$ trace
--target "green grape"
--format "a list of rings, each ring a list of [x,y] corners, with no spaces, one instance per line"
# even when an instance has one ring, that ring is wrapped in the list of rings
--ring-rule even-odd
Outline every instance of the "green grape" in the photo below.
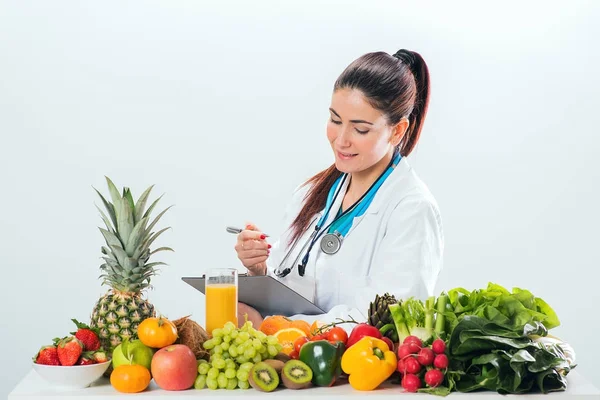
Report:
[[[225,359],[226,360],[231,358],[231,357],[228,351],[225,352],[221,355],[223,359]]]
[[[223,349],[219,346],[216,346],[213,350],[214,354],[222,355],[221,354],[223,353]]]
[[[218,387],[218,383],[216,378],[211,378],[207,377],[206,380],[206,384],[208,388],[212,390],[216,390]]]
[[[267,349],[268,352],[270,356],[274,357],[275,356],[278,354],[278,350],[277,350],[276,346],[272,345],[269,345]]]
[[[265,360],[269,358],[271,358],[271,357],[268,352],[268,351],[265,350],[265,351],[259,353],[262,359]]]
[[[199,365],[204,363],[208,363],[209,362],[204,359],[198,359],[197,362],[198,367]]]
[[[227,386],[228,380],[225,376],[225,374],[224,372],[220,372],[218,377],[217,379],[218,387],[222,389],[226,388]]]
[[[228,359],[227,361],[226,359],[226,368],[237,369],[237,364],[232,359]]]
[[[216,344],[214,340],[210,339],[203,343],[203,347],[207,350],[209,350],[215,347]]]
[[[237,338],[238,334],[239,336],[239,331],[237,330],[233,330],[230,335],[231,338],[233,339]]]
[[[254,348],[250,348],[250,349],[245,350],[244,355],[244,357],[251,358],[253,358],[256,354],[256,350]]]
[[[222,358],[222,354],[217,354],[213,352],[213,353],[210,357],[210,363],[211,363],[216,360]]]
[[[227,351],[228,350],[230,346],[229,342],[225,341],[219,346],[225,351]]]
[[[228,379],[232,379],[232,378],[236,377],[236,370],[234,369],[226,369],[225,371],[225,375]]]
[[[222,337],[214,337],[211,339],[215,344],[216,345],[220,345],[222,342]]]
[[[198,366],[198,373],[201,375],[206,375],[211,368],[209,364],[207,363],[203,363]]]
[[[200,375],[198,375],[194,383],[194,388],[197,389],[204,389],[206,386],[206,382],[207,378],[206,375],[202,374]]]
[[[242,341],[241,343],[248,341],[250,338],[250,336],[248,332],[241,332],[238,336]],[[236,339],[237,341],[237,338]]]
[[[222,329],[224,335],[227,336],[231,334],[232,330],[228,325],[224,325],[226,326]]]
[[[262,342],[258,339],[256,338],[252,340],[252,346],[253,346],[255,350],[259,350],[262,345]]]
[[[225,324],[224,328],[229,328],[230,331],[234,331],[237,330],[237,327],[233,322],[229,321]]]
[[[232,357],[234,358],[238,356],[237,346],[231,346],[228,351],[228,354]]]
[[[238,354],[243,354],[246,348],[247,347],[243,344],[239,344],[241,345],[237,346],[236,351],[237,349]]]
[[[239,369],[248,372],[253,368],[254,364],[255,363],[250,362],[246,362],[241,364],[240,365]]]
[[[278,339],[276,337],[272,336],[267,336],[266,340],[267,344],[272,345],[274,345],[278,343]]]
[[[225,334],[224,333],[222,328],[216,328],[215,330],[214,328],[212,334],[213,338],[216,337],[221,337]]]
[[[267,336],[266,334],[260,331],[255,331],[255,337],[259,339],[261,342],[266,340]]]
[[[239,369],[241,370],[239,370],[237,371],[236,376],[239,382],[240,381],[248,381],[249,373],[248,371]]]
[[[213,367],[214,367],[220,370],[225,369],[226,363],[227,362],[223,359],[218,359],[213,362]]]
[[[238,380],[234,377],[229,379],[228,378],[228,383],[226,389],[228,390],[232,390],[236,389],[236,388],[238,384]]]
[[[249,361],[247,358],[242,355],[239,355],[235,360],[238,364],[242,364]]]
[[[219,370],[217,368],[213,367],[208,371],[207,376],[207,378],[212,380],[212,379],[216,380],[219,374]]]
[[[256,354],[253,358],[252,360],[254,363],[258,363],[262,361],[262,356],[261,358],[260,354]]]
[[[251,336],[251,337],[255,338],[253,337],[258,337],[257,334],[257,330],[251,327],[249,329],[248,327],[248,332]]]
[[[229,335],[225,335],[223,338],[223,342],[226,343],[232,342],[231,341],[231,336]]]
[[[276,348],[279,353],[283,348],[283,346],[279,343],[275,345]]]
[[[238,387],[241,389],[249,389],[250,387],[250,385],[248,381],[242,381],[238,380]]]
[[[261,344],[261,346],[256,350],[261,353],[262,353],[267,351],[267,347],[265,345]]]
[[[242,334],[238,334],[234,340],[234,342],[236,345],[240,345],[245,342],[244,341],[240,335]]]

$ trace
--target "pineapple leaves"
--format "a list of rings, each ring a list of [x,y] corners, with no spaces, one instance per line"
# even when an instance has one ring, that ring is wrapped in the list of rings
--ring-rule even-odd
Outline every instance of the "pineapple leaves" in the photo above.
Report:
[[[125,197],[120,200],[120,209],[121,213],[117,216],[118,224],[118,232],[120,237],[124,244],[128,243],[129,238],[131,233],[133,229],[133,210],[131,209],[129,201]]]
[[[124,188],[123,191],[123,198],[127,200],[130,208],[132,211],[132,213],[135,209],[135,207],[133,197],[129,188]]]
[[[145,190],[139,198],[135,206],[134,221],[136,224],[143,218],[145,206],[148,199],[150,193],[154,186],[154,185],[151,186]]]
[[[161,195],[160,197],[155,200],[144,214],[143,217],[149,217],[154,208],[160,200],[164,195]]]
[[[107,230],[111,232],[111,233],[115,233],[115,229],[112,225],[103,211],[97,206],[96,207],[100,213],[103,220],[107,228]]]
[[[142,234],[145,230],[146,225],[148,220],[146,216],[145,218],[136,223],[134,228],[130,235],[126,245],[125,249],[128,255],[131,256],[134,254],[134,250],[139,246],[141,239],[145,237]]]
[[[148,227],[146,231],[149,232],[151,231],[154,226],[158,221],[172,206],[169,206],[169,207],[162,211],[153,221]]]
[[[105,176],[111,197],[116,208],[119,203],[120,203],[121,197],[118,190],[117,189],[113,182],[109,178]],[[117,216],[118,218],[118,214],[117,212]]]
[[[102,228],[99,228],[99,229],[103,235],[107,244],[111,249],[114,247],[119,247],[122,249],[123,245],[115,234],[108,231]]]
[[[110,216],[113,223],[114,228],[116,229],[117,227],[117,222],[115,210],[113,204],[109,203],[104,197],[98,190],[94,188],[95,191],[97,192],[101,199]]]
[[[156,249],[151,252],[150,251],[150,255],[154,254],[160,251],[169,251],[174,252],[174,250],[172,248],[168,247],[161,247]]]

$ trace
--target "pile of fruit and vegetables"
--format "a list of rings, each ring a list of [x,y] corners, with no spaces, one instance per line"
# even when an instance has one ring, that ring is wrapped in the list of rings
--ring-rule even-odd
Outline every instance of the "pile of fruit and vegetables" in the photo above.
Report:
[[[169,208],[163,210],[152,220],[150,216],[161,197],[145,208],[152,188],[148,188],[135,203],[128,187],[120,193],[110,179],[106,177],[111,201],[98,192],[106,212],[99,208],[105,228],[99,228],[107,245],[102,247],[102,283],[110,286],[110,290],[98,300],[92,311],[89,326],[74,319],[77,330],[40,349],[33,358],[35,363],[67,368],[111,361],[111,367],[105,374],[116,391],[134,394],[148,389],[152,380],[163,390],[212,389],[254,389],[266,392],[284,389],[302,389],[346,384],[359,391],[384,389],[445,395],[453,391],[466,392],[489,390],[504,394],[563,391],[567,386],[567,373],[576,366],[574,350],[567,344],[548,332],[559,325],[559,319],[551,307],[528,290],[516,288],[509,290],[492,282],[484,289],[455,288],[423,301],[415,298],[399,299],[388,293],[377,295],[367,311],[367,321],[339,319],[330,323],[293,320],[281,315],[267,316],[258,328],[247,320],[239,327],[231,322],[208,333],[188,316],[172,320],[156,313],[155,307],[142,297],[161,263],[149,260],[158,251],[173,251],[168,247],[151,248],[156,239],[169,228],[155,229],[156,224]]]

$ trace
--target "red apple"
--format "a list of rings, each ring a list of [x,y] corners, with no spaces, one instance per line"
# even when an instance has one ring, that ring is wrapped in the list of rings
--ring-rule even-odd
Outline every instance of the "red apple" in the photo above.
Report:
[[[178,344],[165,347],[157,351],[152,358],[151,367],[152,376],[157,385],[164,390],[185,390],[191,388],[194,384],[197,374],[197,362],[194,354],[189,347],[185,345]]]

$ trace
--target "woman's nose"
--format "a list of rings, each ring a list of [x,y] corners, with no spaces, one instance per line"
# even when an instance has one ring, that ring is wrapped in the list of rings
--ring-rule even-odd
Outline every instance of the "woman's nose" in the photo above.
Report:
[[[350,136],[351,134],[350,127],[342,127],[339,132],[337,139],[339,145],[346,147],[350,145]]]

